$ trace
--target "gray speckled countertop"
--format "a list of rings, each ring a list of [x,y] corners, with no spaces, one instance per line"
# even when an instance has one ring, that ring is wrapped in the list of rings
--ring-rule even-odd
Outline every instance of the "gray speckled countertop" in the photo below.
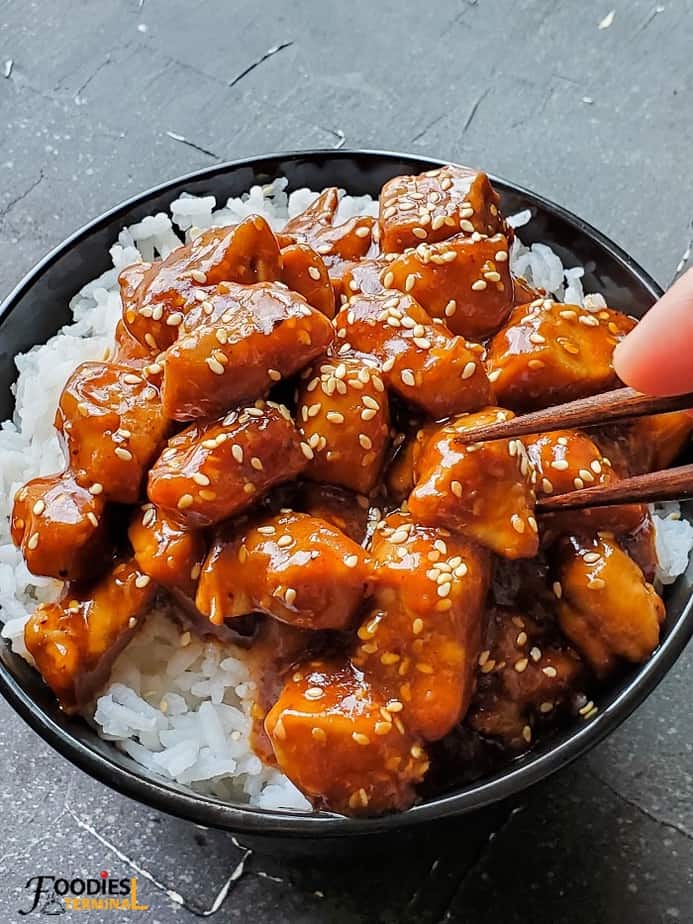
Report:
[[[552,197],[602,228],[666,285],[690,242],[693,207],[692,177],[693,3],[684,0],[438,0],[429,4],[353,1],[347,4],[237,0],[7,0],[0,7],[0,288],[3,295],[38,258],[84,221],[142,188],[219,160],[277,150],[338,145],[399,149],[475,163]],[[36,874],[92,875],[105,868],[124,876],[136,865],[148,922],[186,922],[213,905],[230,876],[238,871],[212,920],[263,922],[530,922],[662,924],[693,921],[693,653],[690,646],[666,680],[635,716],[591,755],[526,795],[521,802],[454,824],[440,837],[418,832],[408,850],[364,856],[355,842],[352,856],[325,864],[317,857],[296,862],[249,855],[241,872],[242,849],[225,833],[206,831],[145,808],[94,782],[44,745],[4,703],[0,703],[0,754],[3,818],[0,840],[0,921],[21,921],[25,882]],[[69,913],[65,920],[134,920],[132,913]],[[609,29],[597,27],[613,7],[616,13]],[[284,43],[289,45],[261,62],[268,49]],[[166,890],[181,894],[187,908],[174,901]]]

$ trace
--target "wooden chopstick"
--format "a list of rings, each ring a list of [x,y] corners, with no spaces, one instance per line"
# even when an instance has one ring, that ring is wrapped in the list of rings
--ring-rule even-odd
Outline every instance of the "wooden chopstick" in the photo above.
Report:
[[[537,512],[544,513],[580,509],[592,507],[671,500],[681,500],[693,497],[693,463],[669,469],[626,478],[612,485],[596,486],[579,490],[566,494],[538,498],[536,504]]]
[[[572,427],[585,427],[601,425],[618,420],[641,417],[645,415],[693,408],[693,393],[666,397],[644,395],[631,388],[624,387],[613,391],[555,406],[518,416],[508,421],[483,426],[460,432],[456,435],[456,441],[467,443],[504,438],[510,438]]]

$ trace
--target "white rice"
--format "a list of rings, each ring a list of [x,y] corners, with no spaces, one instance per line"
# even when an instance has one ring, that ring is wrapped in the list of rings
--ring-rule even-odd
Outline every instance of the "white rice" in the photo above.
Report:
[[[229,801],[245,801],[266,808],[310,809],[308,802],[282,774],[262,763],[250,748],[250,711],[255,691],[241,649],[215,641],[203,642],[177,630],[164,611],[151,612],[142,629],[115,662],[107,689],[97,700],[90,718],[101,737],[114,742],[151,773]],[[23,641],[24,625],[37,603],[57,598],[60,582],[31,575],[9,536],[9,516],[14,493],[27,479],[62,470],[63,458],[53,426],[55,407],[65,381],[79,363],[102,357],[111,340],[122,309],[116,277],[122,268],[134,262],[164,257],[202,229],[234,223],[250,214],[262,214],[276,231],[313,201],[319,193],[304,189],[286,195],[287,180],[281,178],[218,207],[214,196],[197,197],[185,194],[170,204],[171,216],[160,212],[122,230],[110,253],[114,267],[84,287],[69,303],[75,321],[46,343],[15,359],[19,373],[14,417],[0,426],[0,615],[4,621],[2,636],[9,640],[14,651],[31,661]],[[566,268],[547,245],[535,244],[528,248],[516,237],[511,253],[512,271],[560,299],[596,310],[605,303],[601,295],[584,296],[581,267]],[[676,505],[654,515],[661,583],[670,583],[685,570],[693,543],[693,526],[681,519]],[[341,221],[356,215],[377,214],[377,202],[368,196],[342,196],[337,215]],[[516,229],[528,223],[532,214],[527,210],[509,219]]]

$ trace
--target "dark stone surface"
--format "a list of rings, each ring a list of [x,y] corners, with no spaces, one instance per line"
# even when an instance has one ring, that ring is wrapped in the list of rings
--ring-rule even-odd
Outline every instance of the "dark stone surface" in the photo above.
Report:
[[[0,291],[4,294],[41,255],[84,221],[141,188],[218,160],[282,149],[336,145],[344,133],[347,145],[408,150],[474,163],[540,191],[584,216],[622,244],[665,285],[690,240],[693,211],[691,94],[693,89],[691,0],[583,0],[444,0],[431,4],[355,1],[349,4],[204,0],[23,0],[0,7],[0,75],[12,59],[11,75],[0,80]],[[327,862],[318,857],[291,862],[252,855],[213,920],[253,922],[528,922],[664,924],[693,921],[693,719],[688,674],[693,666],[690,647],[661,687],[625,726],[586,759],[528,794],[516,811],[506,805],[438,833],[417,832],[412,847],[365,856],[355,841],[351,858]],[[152,907],[142,920],[165,923],[195,919],[164,891],[179,892],[194,913],[209,908],[244,854],[227,834],[202,830],[142,807],[96,784],[48,748],[2,703],[0,731],[3,807],[0,867],[0,921],[19,921],[25,881],[38,873],[93,875],[104,868],[123,876],[140,867],[140,898]],[[270,48],[286,41],[291,44],[233,82]],[[119,918],[112,912],[66,916],[84,922]],[[616,18],[607,30],[596,27],[613,6]],[[183,136],[210,154],[173,139],[166,132]]]

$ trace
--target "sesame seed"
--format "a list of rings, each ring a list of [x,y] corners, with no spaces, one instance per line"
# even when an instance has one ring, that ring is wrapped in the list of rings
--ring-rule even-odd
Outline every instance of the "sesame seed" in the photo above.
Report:
[[[542,488],[544,493],[549,494],[553,492],[553,486],[552,482],[548,479],[544,477],[542,480]]]
[[[467,362],[463,369],[461,376],[462,380],[466,380],[473,376],[476,370],[476,364],[472,361]]]
[[[556,470],[561,471],[567,470],[569,468],[569,464],[567,460],[558,459],[551,462],[551,467]]]
[[[208,357],[205,361],[210,371],[216,375],[223,375],[225,370],[224,366],[216,359],[213,357]]]
[[[481,673],[485,674],[489,673],[494,670],[496,664],[495,660],[491,659],[489,660],[485,660],[481,668]]]
[[[40,499],[36,501],[32,508],[33,515],[40,516],[45,510],[46,505],[44,501]]]
[[[92,495],[96,496],[100,495],[103,491],[103,485],[97,482],[90,486],[89,491]]]
[[[599,461],[595,459],[590,463],[590,467],[595,474],[601,474],[602,470],[602,467]]]
[[[370,738],[366,735],[362,733],[358,732],[352,732],[352,739],[358,744],[362,746],[366,746],[370,744]]]
[[[138,589],[142,589],[149,584],[151,579],[148,575],[143,574],[139,574],[135,579],[135,585]]]
[[[27,548],[33,551],[38,547],[39,541],[39,534],[40,533],[36,532],[32,534],[27,542]]]
[[[471,289],[474,291],[482,291],[487,288],[487,284],[485,280],[480,279],[471,284]]]
[[[199,485],[204,486],[208,486],[210,483],[210,479],[205,475],[201,472],[195,472],[191,477],[194,482]]]
[[[594,703],[590,699],[583,707],[578,710],[580,715],[586,716],[594,707]]]
[[[127,384],[136,385],[141,383],[142,379],[138,376],[132,373],[128,373],[122,376],[123,381]]]
[[[311,729],[311,735],[314,739],[322,742],[326,741],[327,737],[326,732],[321,728],[316,726]],[[275,730],[276,732],[276,725]]]
[[[87,518],[92,525],[96,528],[99,524],[98,518],[96,516],[91,510],[87,514]]]
[[[391,271],[387,271],[384,276],[382,280],[384,286],[387,290],[392,287],[394,280],[394,273]]]
[[[409,369],[404,369],[400,374],[401,381],[406,385],[411,387],[415,386],[416,382],[415,376],[413,370]]]
[[[244,458],[244,453],[242,447],[238,444],[233,444],[231,448],[231,452],[232,456],[237,463],[242,463]]]
[[[304,696],[306,699],[315,701],[323,697],[324,691],[322,688],[315,686],[305,689]]]
[[[501,281],[501,277],[499,273],[495,271],[488,271],[484,273],[484,278],[488,281],[497,283]]]
[[[267,370],[268,377],[273,381],[280,381],[281,377],[281,373],[277,370],[271,368]]]
[[[542,654],[541,650],[538,647],[534,646],[530,649],[530,656],[534,662],[538,662],[541,658]]]
[[[438,585],[437,591],[437,595],[442,598],[447,597],[450,593],[452,584],[448,582],[449,583],[443,583]]]
[[[450,489],[453,495],[458,498],[462,498],[462,486],[460,482],[456,480],[452,480],[450,484]]]
[[[367,421],[371,420],[376,416],[377,412],[376,410],[370,408],[366,408],[361,412],[360,416],[362,420]]]
[[[288,587],[284,595],[284,598],[287,605],[290,606],[296,601],[297,593],[295,589],[291,587]]]
[[[308,273],[312,279],[316,280],[316,281],[320,280],[321,276],[319,269],[316,267],[311,265],[308,269]]]
[[[521,647],[527,643],[528,639],[527,633],[524,630],[517,634],[516,641],[516,646]]]
[[[309,444],[305,442],[301,442],[300,446],[302,453],[306,459],[311,460],[314,458],[314,454],[313,450]],[[313,434],[313,437],[317,437],[319,438],[317,434]]]
[[[599,553],[595,552],[588,552],[583,555],[583,561],[587,564],[594,564],[600,561],[601,557]]]
[[[496,382],[501,375],[503,370],[497,369],[499,370],[494,370],[488,373],[488,380],[492,383]]]
[[[372,449],[372,441],[370,437],[365,434],[360,433],[358,438],[359,440],[359,445],[366,450]]]
[[[538,345],[546,343],[546,338],[541,335],[541,334],[534,332],[529,337],[530,342],[536,345]]]
[[[251,467],[257,471],[262,471],[264,468],[262,461],[259,457],[251,457],[250,462]]]
[[[567,352],[572,355],[576,355],[580,352],[578,346],[571,341],[563,340],[559,340],[561,347]]]
[[[552,585],[553,592],[557,599],[561,599],[562,595],[562,586],[559,581],[555,581]]]
[[[513,528],[516,532],[520,534],[524,533],[525,529],[525,522],[519,515],[515,514],[511,518],[511,524]]]
[[[292,545],[293,541],[292,537],[289,535],[282,535],[277,541],[277,546],[281,548],[286,548]],[[285,600],[288,595],[288,591],[285,598]]]
[[[506,262],[508,258],[508,253],[505,251],[499,251],[495,253],[495,260],[498,262]]]
[[[349,568],[355,568],[358,564],[359,560],[358,555],[354,554],[345,556],[344,561],[345,566]]]
[[[532,737],[532,733],[530,725],[525,725],[522,730],[522,737],[527,744],[531,743]]]
[[[194,497],[190,494],[184,494],[179,498],[177,505],[178,509],[186,509],[191,506],[194,502]]]
[[[326,419],[331,422],[337,424],[343,424],[345,419],[344,415],[339,412],[333,411],[329,411],[326,415]]]
[[[261,526],[257,528],[258,533],[265,535],[274,535],[276,531],[275,527],[271,525],[267,525],[265,526]]]
[[[399,529],[395,530],[389,538],[390,543],[395,545],[400,544],[404,542],[408,539],[408,533],[406,529]]]
[[[551,678],[555,678],[557,675],[557,669],[551,666],[547,666],[541,669],[545,676]]]

